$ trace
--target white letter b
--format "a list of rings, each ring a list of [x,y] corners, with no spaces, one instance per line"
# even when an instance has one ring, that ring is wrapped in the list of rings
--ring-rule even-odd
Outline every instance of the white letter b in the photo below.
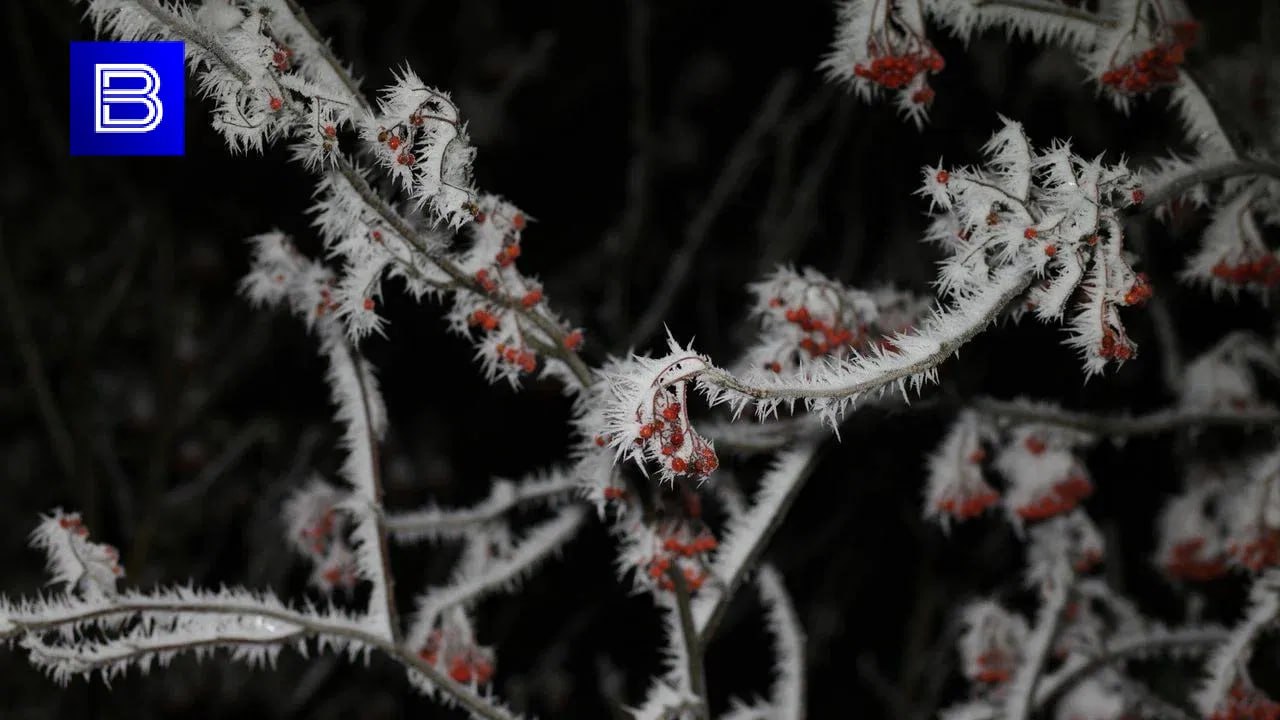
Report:
[[[140,63],[100,63],[94,65],[95,79],[95,133],[146,133],[156,128],[163,120],[163,105],[158,96],[160,76],[152,66]],[[141,104],[146,107],[146,117],[112,118],[110,111],[112,105]],[[116,80],[143,80],[143,87],[110,87]]]

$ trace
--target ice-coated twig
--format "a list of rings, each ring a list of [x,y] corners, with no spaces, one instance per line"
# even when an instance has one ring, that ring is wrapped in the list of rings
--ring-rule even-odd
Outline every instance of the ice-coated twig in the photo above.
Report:
[[[1280,571],[1271,570],[1256,579],[1250,591],[1250,603],[1241,622],[1234,626],[1227,637],[1210,656],[1207,666],[1207,676],[1194,696],[1195,704],[1206,717],[1212,714],[1227,696],[1229,691],[1245,670],[1255,642],[1264,631],[1274,626],[1280,613]]]
[[[766,609],[769,627],[773,636],[774,662],[774,679],[770,693],[771,717],[777,720],[802,720],[806,716],[805,639],[799,617],[786,589],[781,575],[772,565],[763,565],[759,571],[756,581],[762,601]]]
[[[1063,567],[1057,571],[1045,591],[1035,625],[1028,637],[1023,653],[1023,659],[1010,683],[1007,697],[1003,705],[1004,720],[1026,720],[1033,710],[1036,688],[1061,626],[1063,612],[1066,607],[1072,584],[1071,569]]]
[[[445,611],[450,608],[472,603],[485,595],[514,587],[539,563],[558,550],[575,535],[587,514],[582,506],[572,506],[564,509],[556,516],[532,528],[521,542],[506,555],[493,559],[477,570],[465,569],[447,585],[430,589],[419,597],[413,623],[406,636],[405,645],[414,648],[421,648]]]
[[[109,677],[124,671],[121,663],[145,663],[164,654],[187,651],[187,644],[155,645],[149,650],[135,641],[136,654],[121,653],[130,646],[127,639],[112,649],[119,654],[117,663],[104,662],[104,647],[89,647],[86,654],[75,653],[80,644],[65,644],[56,652],[44,637],[56,636],[68,641],[89,627],[114,633],[130,618],[143,619],[145,626],[192,628],[190,651],[204,654],[218,646],[234,649],[238,640],[249,640],[255,648],[243,650],[245,660],[270,659],[258,647],[271,641],[290,644],[305,653],[300,637],[315,638],[321,651],[328,649],[344,652],[353,659],[375,649],[406,668],[416,685],[431,695],[441,691],[447,700],[458,703],[474,717],[489,720],[515,720],[516,716],[473,688],[454,681],[415,653],[372,631],[362,619],[333,612],[302,611],[290,609],[273,596],[236,589],[209,592],[178,587],[146,593],[127,591],[114,598],[80,600],[63,595],[14,601],[0,598],[0,640],[22,640],[40,655],[35,659],[64,683],[73,676],[98,671]]]
[[[503,517],[509,510],[526,505],[552,504],[579,489],[581,483],[563,468],[552,468],[543,472],[535,473],[516,482],[499,479],[493,482],[489,495],[479,503],[466,508],[450,509],[432,505],[418,510],[389,513],[387,519],[388,530],[394,540],[400,543],[410,543],[426,540],[435,541],[458,538],[482,529],[486,525]]]
[[[807,440],[779,453],[770,468],[762,477],[760,488],[753,499],[751,506],[740,515],[730,519],[712,563],[711,574],[713,581],[705,586],[693,603],[693,613],[700,641],[706,643],[712,636],[731,599],[744,580],[753,563],[757,560],[806,479],[816,469],[820,441]]]
[[[700,384],[706,388],[716,403],[726,403],[739,412],[753,402],[759,415],[771,413],[783,402],[804,401],[808,409],[833,424],[841,413],[859,397],[897,387],[904,392],[908,385],[915,389],[937,379],[937,368],[977,334],[996,321],[1009,304],[1027,289],[1033,278],[1029,268],[1016,267],[1000,270],[988,285],[954,306],[938,310],[913,333],[896,335],[891,339],[898,352],[881,352],[826,366],[804,382],[763,377],[753,380],[740,379],[719,368],[711,368],[699,377]]]
[[[1280,425],[1280,410],[1261,408],[1229,411],[1172,408],[1134,415],[1109,415],[1067,410],[1051,404],[1023,400],[1003,401],[990,398],[978,398],[970,403],[971,407],[984,415],[1000,421],[1041,424],[1092,433],[1102,436],[1126,436],[1149,435],[1203,427],[1268,427]]]

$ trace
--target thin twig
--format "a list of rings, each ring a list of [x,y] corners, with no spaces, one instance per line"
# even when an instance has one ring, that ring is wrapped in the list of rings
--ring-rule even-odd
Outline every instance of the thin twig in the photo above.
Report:
[[[310,36],[314,40],[322,58],[330,66],[334,73],[345,86],[351,98],[359,104],[361,108],[368,113],[372,113],[372,109],[355,80],[334,54],[328,43],[307,15],[303,8],[294,0],[285,0],[286,5],[298,23]]]
[[[687,671],[689,675],[690,691],[699,699],[700,705],[698,716],[705,719],[710,717],[703,658],[704,637],[699,634],[694,621],[690,597],[690,592],[679,563],[672,563],[667,572],[673,584],[675,601],[688,666]]]
[[[700,379],[706,383],[742,394],[757,400],[777,400],[857,397],[884,388],[894,383],[925,374],[940,365],[958,351],[961,347],[998,318],[1007,306],[1024,293],[1034,277],[1029,271],[1007,278],[1000,294],[991,300],[984,312],[977,318],[937,341],[936,350],[905,364],[891,365],[867,378],[845,382],[797,384],[777,383],[754,385],[744,381],[719,368],[713,368],[703,373]]]
[[[971,402],[971,407],[986,415],[1017,422],[1042,424],[1110,436],[1152,435],[1184,429],[1215,426],[1232,427],[1249,427],[1280,426],[1280,410],[1269,409],[1224,411],[1168,409],[1135,416],[1105,415],[1065,410],[1049,406],[1035,405],[984,398],[978,398]]]
[[[389,634],[392,642],[399,643],[402,636],[394,594],[394,576],[391,570],[388,546],[388,534],[383,503],[382,477],[380,463],[379,440],[374,431],[369,389],[366,384],[365,360],[349,342],[343,342],[342,347],[353,369],[359,390],[359,396],[370,452],[368,460],[370,472],[373,482],[372,511],[376,529],[381,575],[377,580],[381,583],[384,596]]]
[[[450,277],[459,291],[468,291],[478,295],[495,304],[511,310],[535,326],[554,341],[554,356],[565,362],[582,387],[588,387],[592,381],[591,371],[576,351],[568,349],[565,342],[566,332],[534,308],[526,308],[517,298],[509,298],[500,293],[488,293],[472,276],[461,269],[455,262],[442,252],[432,249],[407,220],[390,206],[344,156],[337,156],[334,166],[367,206],[376,213],[399,235],[408,242],[429,261]]]
[[[786,451],[795,454],[803,463],[780,496],[775,497],[771,507],[763,507],[759,499],[745,513],[749,514],[767,512],[767,517],[762,522],[762,528],[752,539],[752,543],[737,566],[730,568],[730,576],[717,578],[722,584],[714,590],[715,595],[707,594],[709,599],[699,603],[698,614],[698,640],[705,645],[714,636],[734,596],[743,583],[747,573],[756,562],[776,530],[781,524],[790,506],[808,478],[816,469],[819,463],[820,439],[809,438],[800,442],[795,449]]]
[[[45,373],[45,365],[30,330],[17,286],[9,271],[10,265],[4,243],[3,231],[0,227],[0,294],[3,298],[6,314],[18,353],[23,365],[28,387],[33,396],[56,462],[66,479],[73,482],[76,478],[76,455],[70,432],[59,408],[48,378]]]
[[[788,72],[778,78],[750,124],[730,151],[725,164],[697,213],[686,227],[681,247],[664,266],[663,283],[655,290],[648,307],[633,327],[627,345],[635,347],[648,339],[660,326],[691,273],[696,255],[709,238],[711,228],[729,204],[730,200],[740,192],[755,165],[764,136],[776,125],[797,84],[796,74]]]
[[[1280,163],[1261,160],[1231,160],[1195,169],[1149,191],[1144,201],[1144,205],[1154,208],[1179,197],[1198,185],[1216,182],[1237,177],[1250,176],[1265,177],[1280,181]]]
[[[1225,629],[1184,629],[1146,637],[1120,639],[1086,662],[1065,672],[1046,678],[1035,698],[1036,707],[1050,707],[1067,692],[1081,681],[1103,668],[1131,657],[1142,657],[1159,652],[1172,652],[1192,650],[1207,650],[1225,641],[1230,635]]]
[[[425,676],[469,711],[487,720],[514,720],[513,716],[491,704],[468,686],[453,681],[448,675],[420,656],[414,649],[402,647],[394,641],[369,632],[351,624],[307,616],[292,610],[224,602],[183,601],[162,603],[125,601],[113,605],[91,608],[54,618],[33,622],[25,622],[8,615],[10,629],[0,633],[0,640],[14,639],[23,634],[40,634],[65,626],[113,616],[150,613],[234,615],[256,617],[289,623],[303,629],[307,636],[344,638],[378,650],[394,661]]]

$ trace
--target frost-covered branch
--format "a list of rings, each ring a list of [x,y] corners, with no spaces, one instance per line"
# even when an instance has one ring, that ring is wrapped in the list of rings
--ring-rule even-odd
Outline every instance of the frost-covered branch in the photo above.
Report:
[[[766,716],[780,720],[801,720],[806,716],[805,639],[800,621],[779,572],[770,565],[763,565],[756,579],[762,601],[766,609],[774,647],[774,680],[770,694],[770,713]]]
[[[1190,165],[1179,172],[1160,176],[1144,184],[1146,195],[1145,202],[1152,207],[1159,207],[1164,204],[1182,197],[1200,186],[1231,179],[1250,177],[1263,177],[1280,181],[1280,164],[1264,160],[1249,160],[1227,159],[1214,161],[1208,160]]]
[[[963,305],[938,311],[916,334],[894,336],[891,341],[900,351],[864,356],[826,368],[816,376],[803,383],[767,378],[740,379],[719,368],[711,368],[698,379],[713,395],[713,402],[727,403],[739,411],[749,403],[756,403],[758,414],[766,415],[784,401],[805,400],[811,410],[832,421],[849,405],[861,396],[883,391],[895,385],[904,392],[908,384],[917,389],[928,381],[936,381],[938,367],[981,331],[994,322],[1012,301],[1026,291],[1033,279],[1030,271],[1012,268],[999,273],[989,286],[972,297]]]
[[[466,508],[450,509],[431,506],[417,510],[389,513],[386,522],[391,537],[398,542],[408,543],[426,540],[435,541],[460,538],[472,532],[481,531],[486,525],[499,519],[512,509],[526,505],[553,504],[579,489],[581,481],[561,469],[556,468],[537,473],[517,481],[495,480],[487,497],[479,503]]]
[[[1033,710],[1036,688],[1049,657],[1061,626],[1063,613],[1067,605],[1072,584],[1070,568],[1060,568],[1045,590],[1042,602],[1035,625],[1027,639],[1022,662],[1011,680],[1008,695],[1004,703],[1003,714],[1005,720],[1026,720]]]
[[[571,506],[559,512],[557,516],[532,528],[521,542],[507,554],[492,558],[475,568],[463,568],[447,585],[430,589],[418,599],[414,621],[406,636],[405,645],[412,647],[423,647],[431,633],[436,628],[442,615],[451,608],[472,604],[485,595],[515,587],[538,564],[557,551],[575,535],[586,515],[581,506]]]
[[[820,443],[814,440],[800,441],[794,448],[780,452],[761,480],[760,488],[747,509],[729,521],[711,565],[711,574],[714,579],[706,592],[695,599],[693,610],[699,637],[703,643],[709,641],[735,593],[752,565],[758,558],[806,479],[816,468]]]
[[[1227,638],[1227,632],[1221,628],[1211,627],[1195,627],[1175,630],[1156,629],[1135,637],[1119,637],[1107,643],[1099,653],[1080,662],[1065,665],[1055,673],[1047,674],[1037,690],[1035,704],[1039,708],[1050,707],[1069,690],[1086,678],[1104,668],[1127,660],[1159,656],[1179,657],[1186,655],[1202,654]]]
[[[1208,676],[1195,694],[1195,703],[1206,717],[1216,711],[1227,699],[1232,686],[1239,682],[1241,677],[1247,678],[1247,666],[1255,642],[1263,632],[1274,626],[1280,613],[1280,572],[1272,570],[1259,577],[1254,583],[1250,593],[1250,604],[1242,621],[1232,628],[1227,638],[1210,656],[1207,671]]]
[[[986,416],[1005,422],[1041,424],[1115,437],[1158,434],[1167,432],[1205,427],[1267,427],[1280,425],[1280,410],[1266,408],[1227,410],[1171,408],[1135,415],[1110,415],[1066,410],[1053,405],[1020,400],[1014,401],[1002,401],[989,398],[977,398],[970,403],[971,407]]]
[[[273,659],[280,645],[291,645],[306,654],[302,637],[317,639],[320,648],[344,652],[352,659],[375,649],[405,667],[415,684],[429,694],[440,692],[469,711],[473,717],[489,720],[514,720],[515,716],[464,684],[456,682],[415,654],[380,634],[369,631],[363,620],[331,612],[300,611],[289,608],[272,596],[240,590],[208,592],[176,587],[151,593],[125,592],[116,597],[81,600],[64,596],[0,602],[0,639],[18,640],[37,654],[32,659],[64,684],[74,676],[98,672],[108,679],[122,673],[130,663],[145,668],[155,659],[163,665],[176,654],[191,651],[201,656],[216,648],[232,649],[234,656],[258,665]],[[136,627],[121,639],[95,645],[71,644],[51,645],[41,638],[52,636],[69,639],[91,627],[110,635],[127,626]],[[157,643],[144,640],[147,628],[161,632],[165,639]],[[140,621],[136,626],[128,623],[131,618]]]
[[[704,643],[695,624],[691,602],[690,588],[682,570],[678,565],[673,564],[667,572],[673,586],[673,595],[680,637],[684,647],[684,655],[687,667],[688,688],[692,695],[699,699],[700,710],[696,713],[695,718],[706,719],[710,717],[710,706],[708,701],[704,663]]]

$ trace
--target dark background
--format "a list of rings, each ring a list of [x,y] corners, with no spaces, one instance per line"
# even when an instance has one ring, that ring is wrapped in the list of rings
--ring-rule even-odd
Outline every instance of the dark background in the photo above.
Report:
[[[929,126],[918,132],[883,104],[861,104],[814,71],[834,32],[830,3],[317,1],[303,4],[373,91],[406,61],[428,83],[451,91],[471,125],[478,184],[513,200],[537,220],[525,234],[522,268],[543,278],[552,304],[587,330],[589,359],[626,350],[630,332],[732,157],[753,161],[711,221],[693,273],[665,320],[676,336],[728,363],[749,339],[744,286],[780,261],[807,264],[854,285],[889,283],[927,293],[936,255],[919,241],[927,205],[913,195],[923,163],[973,163],[1001,113],[1024,122],[1036,142],[1070,136],[1081,154],[1123,154],[1138,162],[1183,143],[1162,94],[1125,116],[1097,99],[1068,54],[988,35],[966,47],[932,32],[947,61]],[[0,591],[33,594],[43,584],[40,555],[24,547],[39,512],[58,506],[82,511],[97,538],[120,545],[131,583],[245,584],[300,598],[308,570],[283,548],[279,504],[315,470],[331,477],[341,459],[319,358],[300,324],[277,313],[254,312],[235,292],[247,262],[243,237],[279,226],[315,252],[306,211],[314,180],[277,146],[262,156],[231,156],[208,126],[207,106],[191,96],[183,158],[71,158],[67,151],[67,41],[93,37],[78,8],[55,0],[9,0],[2,5],[0,149],[0,449],[4,498],[0,505]],[[905,413],[868,410],[847,422],[770,545],[768,556],[785,575],[807,633],[812,717],[924,717],[964,695],[952,649],[953,611],[965,599],[993,592],[1020,603],[1021,544],[1001,519],[989,516],[946,534],[919,519],[924,457],[939,441],[954,405],[976,394],[1032,396],[1099,411],[1152,409],[1169,403],[1148,307],[1124,315],[1142,356],[1087,384],[1059,329],[1029,322],[992,330],[942,369],[942,387]],[[417,305],[390,289],[387,336],[363,344],[383,380],[392,424],[385,457],[389,507],[469,503],[484,495],[491,477],[512,477],[565,458],[569,406],[553,383],[533,383],[518,393],[481,380],[465,340],[445,334],[439,306]],[[614,579],[610,537],[595,522],[517,593],[480,604],[479,640],[498,649],[496,690],[518,709],[557,719],[609,717],[609,696],[637,704],[658,663],[659,626],[647,598],[629,596]],[[13,651],[0,654],[0,713],[5,717],[221,717],[252,710],[266,717],[455,717],[412,692],[397,669],[376,657],[368,669],[331,658],[307,662],[286,651],[276,672],[184,659],[148,678],[132,672],[108,690],[98,679],[59,689]],[[1099,489],[1087,507],[1111,540],[1106,576],[1158,618],[1181,618],[1183,596],[1151,567],[1152,521],[1194,442],[1163,436],[1098,447],[1088,459]],[[1269,96],[1269,66],[1250,58],[1274,24],[1260,1],[1199,5],[1204,41],[1189,59],[1242,138],[1255,140]],[[1232,327],[1269,328],[1272,311],[1251,297],[1235,303],[1174,284],[1173,275],[1204,219],[1188,214],[1165,226],[1136,215],[1132,226],[1162,305],[1175,318],[1182,353],[1196,353]],[[745,590],[708,654],[714,707],[768,687],[770,650],[754,594]],[[401,607],[427,582],[444,580],[456,549],[444,546],[395,551]],[[760,141],[734,149],[775,87],[790,82],[780,115]],[[1233,618],[1244,581],[1235,577],[1207,589],[1210,617]],[[1198,436],[1197,452],[1236,454],[1252,440],[1231,432]],[[759,461],[733,461],[750,487]],[[660,348],[660,331],[639,340],[639,349]],[[1153,669],[1153,681],[1168,688],[1172,675]]]

